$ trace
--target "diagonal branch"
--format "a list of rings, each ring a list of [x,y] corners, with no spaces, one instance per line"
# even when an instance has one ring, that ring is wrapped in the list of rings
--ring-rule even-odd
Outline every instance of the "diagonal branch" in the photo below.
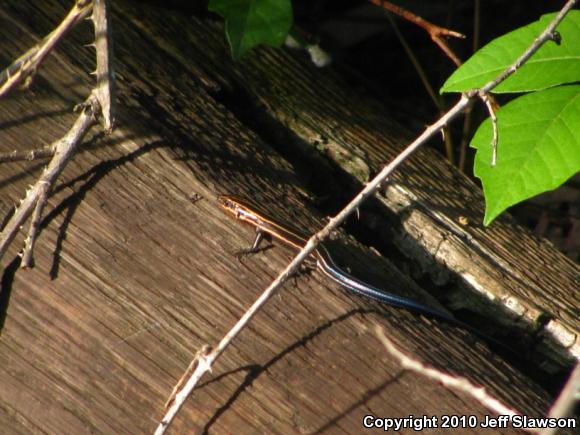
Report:
[[[37,69],[48,54],[64,36],[73,27],[88,14],[93,6],[92,0],[77,0],[75,4],[69,13],[56,29],[54,30],[39,43],[5,69],[0,74],[0,99],[8,94],[13,88],[22,83],[24,88],[29,86]]]
[[[93,9],[91,18],[95,25],[95,44],[97,59],[97,83],[88,99],[81,105],[82,111],[76,122],[66,135],[49,147],[34,151],[22,152],[15,151],[0,156],[0,161],[12,161],[24,158],[30,159],[54,156],[37,182],[27,193],[25,198],[0,234],[0,258],[2,258],[21,226],[32,213],[33,215],[23,253],[22,267],[31,267],[33,247],[38,233],[44,207],[55,182],[87,132],[96,122],[99,112],[103,114],[102,120],[105,131],[111,131],[114,122],[113,105],[114,96],[112,91],[114,80],[112,66],[112,43],[108,0],[77,0],[74,6],[62,23],[41,42],[31,49],[0,74],[0,83],[4,82],[0,89],[0,98],[19,83],[23,82],[27,85],[40,63],[66,33]]]
[[[89,130],[96,122],[96,115],[99,109],[98,102],[92,93],[82,106],[82,111],[74,124],[68,132],[58,141],[53,145],[55,152],[54,156],[39,179],[27,193],[24,199],[4,228],[0,235],[0,260],[6,252],[8,247],[26,220],[34,210],[39,200],[45,196],[74,153],[78,145]],[[41,213],[42,209],[37,212]]]
[[[51,157],[54,155],[54,150],[51,146],[50,146],[37,149],[21,151],[17,150],[12,150],[14,151],[4,153],[0,153],[0,163],[11,162],[26,160],[33,161],[33,160]]]
[[[461,99],[446,113],[439,120],[429,127],[401,153],[392,161],[384,167],[346,207],[327,223],[325,227],[310,238],[304,247],[269,286],[223,338],[213,350],[208,347],[196,355],[195,360],[189,367],[194,369],[186,382],[183,377],[180,381],[181,390],[172,393],[168,408],[156,430],[154,435],[160,435],[164,434],[186,399],[193,391],[198,382],[204,374],[211,370],[213,364],[243,329],[258,311],[280,288],[283,283],[296,272],[303,261],[310,256],[321,241],[326,238],[356,210],[360,207],[362,203],[374,194],[391,174],[414,152],[429,139],[472,104],[482,91],[487,92],[491,90],[515,71],[514,65],[518,65],[524,56],[531,57],[526,53],[536,51],[547,41],[557,25],[578,0],[569,0],[558,15],[549,25],[540,37],[536,39],[521,57],[495,80],[491,81],[480,90],[476,89],[462,95]]]
[[[108,132],[112,130],[114,122],[114,75],[112,61],[113,57],[112,48],[112,37],[111,20],[109,14],[110,9],[108,0],[95,0],[92,18],[95,28],[96,69],[97,83],[95,89],[95,94],[101,108],[102,114],[102,119],[104,130]]]
[[[453,376],[431,367],[429,367],[417,360],[410,357],[403,352],[385,335],[384,331],[380,326],[376,326],[375,333],[387,352],[397,359],[403,369],[409,370],[443,385],[444,387],[464,393],[468,395],[492,412],[501,415],[507,415],[511,416],[520,415],[518,412],[510,408],[488,393],[484,387],[474,385],[468,379],[461,377]]]
[[[42,213],[47,202],[51,187],[47,181],[42,181],[39,185],[39,192],[35,207],[33,212],[28,234],[24,244],[25,245],[22,257],[21,268],[28,268],[33,267],[34,260],[33,259],[33,249],[36,238],[39,231],[42,218]]]

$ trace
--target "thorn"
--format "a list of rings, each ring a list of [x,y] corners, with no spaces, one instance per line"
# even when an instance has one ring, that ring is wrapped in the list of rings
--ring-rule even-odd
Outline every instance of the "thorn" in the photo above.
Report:
[[[554,31],[549,35],[549,39],[550,39],[555,42],[557,46],[561,45],[562,39],[561,35],[558,31]]]
[[[84,47],[87,48],[92,48],[96,49],[96,45],[95,43],[91,43],[89,44],[85,44]]]

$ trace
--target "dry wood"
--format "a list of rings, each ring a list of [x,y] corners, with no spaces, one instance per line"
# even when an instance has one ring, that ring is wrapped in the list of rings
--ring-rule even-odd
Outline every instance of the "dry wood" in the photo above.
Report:
[[[116,56],[119,91],[118,130],[109,138],[94,137],[92,149],[79,154],[70,164],[48,206],[36,247],[36,269],[15,273],[14,263],[3,263],[1,306],[4,314],[0,340],[0,425],[16,433],[152,433],[171,389],[200,345],[215,342],[289,258],[289,253],[279,247],[240,263],[230,254],[250,241],[252,231],[227,218],[212,202],[215,192],[261,193],[261,199],[280,205],[280,215],[310,229],[317,216],[299,193],[306,190],[294,168],[265,142],[257,128],[243,124],[243,115],[226,105],[228,92],[243,90],[301,137],[306,132],[331,131],[329,157],[341,157],[337,142],[365,145],[378,137],[398,148],[402,130],[385,117],[384,109],[375,104],[372,113],[351,114],[356,123],[329,117],[336,111],[362,109],[368,102],[342,88],[333,73],[316,71],[284,51],[260,50],[235,67],[229,62],[220,26],[136,4],[114,2]],[[178,418],[174,432],[287,432],[335,430],[359,432],[364,414],[391,416],[458,414],[486,414],[480,406],[403,372],[377,345],[372,330],[379,323],[401,347],[428,364],[466,376],[518,410],[538,417],[549,407],[550,397],[538,386],[464,332],[402,310],[387,309],[353,298],[315,274],[289,287],[260,314]],[[37,146],[62,135],[74,115],[65,113],[90,90],[89,67],[93,53],[82,48],[81,39],[92,32],[89,26],[65,44],[59,58],[48,58],[34,89],[34,105],[27,93],[1,103],[0,152]],[[63,11],[57,2],[21,2],[1,11],[12,19],[0,29],[3,42],[14,41],[1,52],[14,56],[30,44],[22,27],[32,35],[49,31]],[[421,291],[387,262],[363,247],[346,249],[345,260],[404,291]],[[21,162],[0,166],[0,198],[3,204],[17,200],[43,166]],[[351,166],[358,174],[363,162],[377,162],[380,153],[371,148]],[[285,70],[303,73],[291,91],[279,75]],[[416,180],[424,165],[412,165],[406,180]],[[435,177],[447,177],[448,168],[436,160]],[[421,216],[439,216],[422,203]],[[327,116],[312,127],[312,112]],[[188,199],[194,191],[205,198],[193,204]],[[368,114],[369,130],[359,127]],[[335,97],[348,99],[335,108]]]
[[[414,259],[421,252],[424,260],[418,272],[458,280],[465,291],[448,296],[456,301],[457,307],[476,312],[500,322],[500,328],[533,336],[531,345],[542,355],[538,357],[555,370],[580,357],[580,317],[577,310],[580,305],[580,274],[578,266],[563,256],[550,244],[518,226],[507,214],[486,229],[482,224],[484,204],[481,192],[469,179],[451,167],[433,151],[424,148],[410,159],[403,170],[395,174],[379,199],[385,207],[379,212],[395,221],[396,225],[378,225],[373,214],[367,224],[388,243],[393,240],[402,251]],[[238,99],[238,116],[245,116],[244,121],[258,125],[262,134],[283,149],[291,145],[303,148],[306,155],[316,149],[329,158],[318,162],[316,176],[320,179],[329,159],[362,185],[386,162],[391,160],[414,135],[393,120],[388,110],[367,96],[354,94],[346,83],[329,71],[322,72],[308,64],[308,60],[287,60],[286,53],[264,49],[253,52],[236,66],[220,56],[221,36],[216,30],[216,39],[204,38],[198,45],[194,37],[177,48],[168,48],[182,62],[203,49],[205,57],[202,63],[220,83],[220,98]],[[177,39],[170,24],[153,30],[159,37]],[[344,184],[332,194],[344,194]],[[285,137],[280,131],[289,130],[293,133]],[[332,185],[330,177],[325,183]]]
[[[385,207],[379,212],[395,225],[377,224],[373,209],[367,225],[388,245],[392,240],[409,257],[422,259],[416,274],[432,275],[442,286],[457,279],[462,291],[448,295],[457,308],[478,313],[509,335],[521,336],[525,349],[539,354],[534,358],[550,370],[559,371],[580,356],[580,317],[577,310],[580,305],[580,272],[578,266],[563,256],[550,244],[518,226],[508,215],[501,216],[489,229],[482,226],[484,206],[482,194],[474,184],[431,150],[423,149],[410,159],[403,170],[395,174],[379,199]],[[199,67],[212,72],[211,78],[218,83],[208,86],[220,100],[225,100],[235,112],[281,150],[292,146],[300,148],[303,155],[312,154],[313,149],[322,152],[328,159],[315,161],[317,179],[328,186],[339,185],[331,194],[344,196],[344,204],[351,198],[343,192],[349,187],[338,183],[334,174],[324,177],[330,160],[362,185],[386,162],[391,160],[414,135],[392,119],[389,111],[372,99],[354,93],[346,83],[330,71],[321,71],[308,63],[307,59],[290,60],[284,52],[263,49],[252,52],[237,65],[224,56],[224,41],[217,25],[214,37],[199,37],[195,34],[175,46],[165,46],[181,63],[187,64],[189,58],[202,51],[204,57],[199,66],[191,65],[192,74],[199,74]],[[134,23],[160,40],[179,38],[179,25],[172,22],[149,30],[140,18]],[[263,186],[242,186],[238,190],[252,195]]]

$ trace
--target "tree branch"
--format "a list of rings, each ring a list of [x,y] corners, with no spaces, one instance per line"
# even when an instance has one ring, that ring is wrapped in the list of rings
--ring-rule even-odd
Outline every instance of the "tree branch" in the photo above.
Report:
[[[410,370],[436,382],[441,383],[444,387],[465,393],[477,401],[483,406],[492,412],[501,415],[509,415],[511,416],[520,415],[522,414],[508,407],[497,399],[489,394],[484,387],[479,387],[471,383],[468,379],[447,374],[439,370],[429,367],[418,361],[408,356],[398,349],[392,341],[386,337],[382,328],[377,326],[375,332],[378,338],[385,348],[385,350],[398,360],[403,369]]]
[[[21,227],[32,212],[39,200],[44,196],[45,192],[50,191],[55,181],[66,165],[84,136],[96,122],[96,115],[99,110],[98,101],[92,93],[87,100],[80,106],[81,112],[71,129],[58,141],[53,145],[55,152],[54,156],[35,185],[28,191],[25,198],[17,209],[0,234],[0,260],[6,252],[9,246]]]
[[[44,40],[32,48],[0,73],[0,98],[4,97],[16,86],[23,82],[23,87],[27,88],[31,83],[33,76],[37,69],[48,54],[64,36],[73,27],[89,13],[93,5],[91,0],[78,0],[69,13],[56,29],[43,39]]]
[[[324,228],[310,238],[304,247],[268,287],[234,326],[222,339],[216,348],[208,353],[209,347],[202,355],[198,354],[189,367],[193,369],[188,380],[184,382],[184,377],[180,380],[181,390],[173,393],[169,408],[156,430],[155,435],[163,435],[173,419],[202,376],[211,369],[213,364],[231,342],[243,329],[257,312],[278,290],[285,281],[296,272],[303,261],[310,256],[320,241],[326,238],[353,212],[358,209],[363,202],[375,193],[388,176],[416,150],[468,107],[480,96],[482,91],[487,92],[491,90],[514,72],[511,66],[494,80],[485,85],[481,90],[476,89],[462,95],[461,99],[435,123],[426,129],[422,134],[391,162],[385,166],[343,210],[330,220]],[[577,0],[569,0],[560,13],[542,34],[550,34],[563,17],[571,8]],[[525,62],[530,56],[527,52],[533,53],[550,38],[537,38],[526,52]],[[515,63],[520,63],[523,56]]]

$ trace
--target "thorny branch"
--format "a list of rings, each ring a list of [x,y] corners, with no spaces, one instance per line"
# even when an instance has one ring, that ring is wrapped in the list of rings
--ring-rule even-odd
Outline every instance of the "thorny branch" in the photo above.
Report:
[[[526,52],[494,80],[485,85],[481,90],[476,90],[463,94],[459,102],[454,106],[435,123],[429,127],[399,155],[382,169],[346,207],[327,223],[325,227],[310,238],[304,247],[261,295],[226,335],[222,339],[215,348],[208,353],[197,354],[195,360],[190,366],[195,368],[187,381],[180,380],[181,390],[173,393],[173,400],[170,405],[156,430],[154,435],[161,435],[165,433],[175,416],[204,374],[211,370],[212,365],[232,341],[243,329],[258,311],[279,289],[284,282],[297,271],[302,262],[311,254],[319,243],[330,235],[351,214],[360,207],[363,202],[375,193],[392,172],[410,156],[416,150],[468,107],[483,92],[487,93],[512,74],[547,41],[553,38],[553,31],[578,0],[569,0],[560,12],[541,35],[534,41]]]
[[[397,359],[403,369],[412,371],[441,384],[447,388],[456,390],[467,394],[480,403],[486,408],[492,412],[501,415],[520,415],[516,411],[508,407],[489,394],[484,387],[478,387],[465,378],[453,376],[427,366],[403,353],[390,339],[386,337],[384,331],[381,327],[377,326],[375,332],[387,352]]]
[[[386,178],[411,154],[445,125],[470,105],[475,97],[487,93],[519,68],[547,41],[554,38],[554,29],[577,1],[569,0],[558,16],[515,63],[496,79],[480,89],[463,95],[459,102],[437,122],[429,128],[401,154],[381,171],[356,197],[349,205],[327,224],[325,228],[311,238],[305,247],[269,287],[214,349],[204,348],[196,357],[195,364],[191,365],[193,372],[187,381],[182,380],[170,406],[156,433],[163,434],[201,377],[210,370],[212,365],[253,316],[312,252],[320,241],[326,237],[369,197],[373,195]],[[103,109],[105,129],[110,129],[113,123],[112,110],[113,97],[110,90],[113,83],[110,43],[106,0],[95,0],[94,7],[100,9],[94,12],[93,20],[103,23],[97,31],[95,43],[98,61],[97,74],[97,87],[83,105],[82,112],[69,132],[53,145],[54,156],[40,178],[30,190],[0,235],[0,259],[26,219],[33,214],[25,255],[31,261],[32,245],[41,219],[43,206],[55,181],[89,129],[96,123],[97,114]],[[0,98],[19,84],[28,85],[35,71],[59,40],[93,8],[93,2],[89,0],[77,0],[75,6],[59,26],[40,43],[27,52],[0,74]],[[428,30],[434,39],[450,35],[454,33],[428,23],[434,30]],[[428,29],[423,19],[413,21]],[[370,0],[374,3],[386,7],[387,2]]]
[[[32,158],[53,156],[39,179],[26,194],[20,205],[8,221],[0,234],[0,258],[2,258],[21,227],[32,213],[32,218],[23,253],[22,267],[31,267],[33,262],[33,247],[41,222],[43,210],[55,182],[91,127],[96,123],[101,113],[105,130],[110,131],[113,124],[112,86],[113,80],[111,50],[110,23],[107,0],[78,0],[62,23],[39,44],[34,47],[0,74],[0,82],[5,81],[0,90],[0,97],[24,80],[29,80],[47,54],[66,33],[93,9],[92,19],[95,24],[95,44],[97,60],[97,85],[85,102],[80,105],[81,113],[70,130],[64,136],[49,147],[34,152],[13,152],[0,157],[4,161],[14,160],[20,157]]]
[[[88,14],[93,6],[92,1],[86,0],[78,0],[69,13],[57,28],[43,39],[43,41],[36,45],[5,69],[0,75],[0,99],[8,94],[13,88],[22,83],[25,89],[31,84],[34,74],[44,59],[57,44],[68,32],[71,29]]]
[[[50,186],[49,182],[44,180],[39,180],[39,192],[37,201],[32,214],[32,217],[28,235],[25,241],[25,247],[22,256],[22,260],[21,267],[26,268],[33,267],[33,249],[35,240],[39,230],[42,217],[42,213],[48,198]]]
[[[488,93],[480,92],[480,97],[484,103],[488,111],[490,118],[492,122],[493,132],[492,147],[492,151],[491,166],[495,166],[497,161],[497,156],[498,134],[497,117],[495,111],[493,102]]]
[[[0,153],[0,163],[19,161],[26,160],[32,161],[38,159],[50,157],[54,156],[54,151],[51,145],[40,149],[29,150],[23,151],[15,150],[10,152],[4,153]]]
[[[26,196],[0,234],[0,258],[2,258],[20,228],[33,211],[39,199],[46,195],[46,194],[66,165],[84,136],[88,131],[96,122],[96,115],[99,109],[98,102],[92,94],[82,106],[82,112],[72,127],[65,136],[54,144],[55,154],[53,158],[42,174],[40,178],[31,189],[27,192]],[[33,239],[27,243],[29,244],[33,243]],[[35,230],[30,233],[34,236]]]
[[[110,132],[113,128],[114,120],[114,78],[112,44],[112,38],[109,14],[108,0],[95,0],[95,4],[92,17],[95,25],[95,45],[97,60],[97,65],[95,73],[97,78],[97,83],[95,89],[95,95],[99,102],[101,108],[103,127],[106,132]]]

